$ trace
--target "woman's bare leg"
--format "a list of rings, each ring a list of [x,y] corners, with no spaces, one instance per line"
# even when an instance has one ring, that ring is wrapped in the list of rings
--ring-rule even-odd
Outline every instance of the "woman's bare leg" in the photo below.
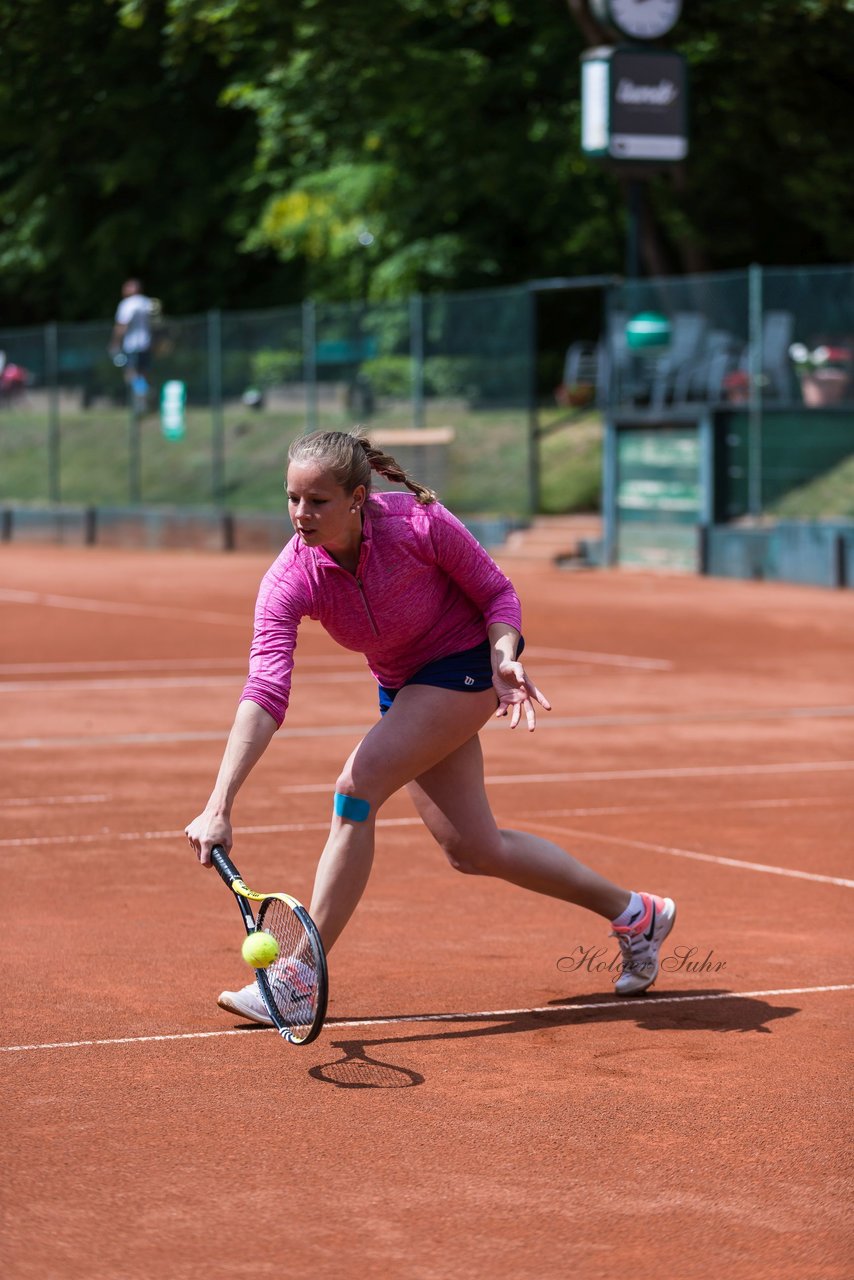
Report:
[[[467,694],[421,685],[410,685],[401,690],[388,712],[355,748],[335,784],[338,792],[370,802],[370,814],[363,823],[334,815],[326,845],[319,861],[310,910],[328,952],[334,945],[358,904],[369,879],[373,858],[376,815],[387,798],[414,778],[431,769],[475,735],[495,709],[496,701],[493,690]]]
[[[415,779],[407,788],[424,822],[446,854],[454,867],[464,872],[494,876],[539,893],[580,905],[610,920],[617,918],[630,902],[630,892],[615,885],[552,842],[528,833],[497,827],[485,793],[482,750],[476,735],[454,752]]]
[[[311,910],[327,949],[331,949],[355,910],[369,879],[373,859],[376,815],[386,798],[406,784],[422,818],[455,867],[466,872],[498,877],[530,890],[580,905],[613,921],[627,906],[631,895],[550,841],[527,833],[497,827],[485,793],[479,730],[494,711],[495,697],[491,690],[470,694],[417,685],[405,686],[384,718],[366,736],[350,756],[335,786],[339,792],[368,801],[372,809],[364,823],[335,816],[317,869]]]

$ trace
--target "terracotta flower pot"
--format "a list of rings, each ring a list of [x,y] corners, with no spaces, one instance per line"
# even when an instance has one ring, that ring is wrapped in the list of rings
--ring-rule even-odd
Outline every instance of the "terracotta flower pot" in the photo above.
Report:
[[[801,379],[802,396],[805,404],[811,407],[818,407],[839,404],[846,399],[850,384],[850,374],[843,369],[830,368],[817,370]]]

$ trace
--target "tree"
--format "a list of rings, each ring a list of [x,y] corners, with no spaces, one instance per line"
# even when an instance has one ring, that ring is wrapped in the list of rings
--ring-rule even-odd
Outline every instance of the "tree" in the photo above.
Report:
[[[173,0],[172,12],[202,40],[213,27],[222,58],[241,68],[228,93],[229,102],[254,112],[260,129],[259,174],[270,195],[247,247],[270,247],[284,260],[306,262],[311,289],[325,294],[393,296],[415,289],[515,281],[556,268],[582,271],[592,243],[599,243],[599,258],[614,267],[620,259],[609,242],[619,199],[604,176],[577,152],[579,39],[560,8],[488,0],[378,0],[370,6],[350,0],[297,0],[288,7],[292,25],[256,38],[252,12],[235,8],[223,19],[222,5]]]
[[[620,271],[623,259],[624,200],[618,176],[580,155],[580,53],[595,32],[570,22],[567,9],[505,0],[376,0],[369,8],[352,0],[293,0],[287,36],[253,40],[253,15],[197,0],[172,0],[172,7],[203,27],[215,20],[220,48],[249,67],[230,89],[231,101],[254,112],[259,122],[259,172],[270,196],[247,245],[272,248],[284,260],[306,263],[311,288],[338,296],[368,291],[379,297],[412,289],[514,281],[540,275]],[[669,42],[685,54],[692,72],[692,144],[689,162],[651,182],[648,267],[658,272],[741,267],[752,260],[770,263],[838,262],[854,256],[854,229],[846,213],[850,205],[852,85],[847,66],[854,31],[853,0],[695,0],[685,11]]]
[[[338,0],[90,0],[31,0],[0,15],[0,298],[5,322],[110,314],[121,278],[138,273],[173,313],[219,305],[242,307],[298,301],[302,296],[389,298],[417,290],[476,288],[544,276],[621,272],[626,208],[618,177],[580,153],[580,58],[586,39],[563,2],[532,4],[527,0]],[[655,271],[740,268],[752,260],[772,265],[854,261],[854,227],[850,218],[854,95],[848,65],[854,34],[853,0],[691,0],[667,43],[687,56],[691,73],[691,153],[685,166],[649,184]]]
[[[688,163],[649,183],[654,226],[648,229],[647,268],[659,270],[659,262],[651,262],[653,245],[672,271],[741,268],[751,261],[784,265],[854,261],[854,226],[849,215],[852,201],[851,173],[854,157],[850,121],[854,112],[854,87],[849,70],[854,40],[854,3],[850,0],[754,0],[749,6],[738,0],[697,0],[686,7],[666,43],[686,55],[691,75],[691,148]],[[571,15],[588,42],[598,38],[586,15],[585,0],[567,0]]]
[[[218,105],[229,76],[208,49],[169,41],[164,4],[157,0],[121,22],[119,8],[102,0],[29,0],[0,14],[0,324],[111,315],[124,277],[136,275],[175,312],[198,309],[220,302],[239,303],[262,283],[262,273],[294,276],[269,254],[254,265],[235,250],[258,213],[249,185],[258,140],[253,117]]]

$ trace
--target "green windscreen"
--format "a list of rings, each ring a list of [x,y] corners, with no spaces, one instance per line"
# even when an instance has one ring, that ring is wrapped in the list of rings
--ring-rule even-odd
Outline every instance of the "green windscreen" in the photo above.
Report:
[[[620,565],[693,571],[697,565],[697,529],[701,508],[699,437],[696,427],[671,427],[622,429],[617,436],[617,558]]]

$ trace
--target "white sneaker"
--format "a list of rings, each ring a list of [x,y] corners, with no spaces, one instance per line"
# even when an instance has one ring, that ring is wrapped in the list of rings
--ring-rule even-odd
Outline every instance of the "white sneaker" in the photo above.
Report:
[[[627,926],[613,926],[612,936],[617,938],[622,955],[622,972],[614,987],[617,995],[626,996],[640,993],[652,986],[659,972],[659,951],[661,945],[672,929],[676,915],[676,907],[671,899],[640,893],[645,908],[640,919]]]
[[[316,976],[312,967],[294,958],[290,958],[277,962],[266,971],[277,1007],[286,1022],[291,1026],[308,1025],[313,1021],[315,1009]]]
[[[256,983],[253,981],[238,991],[223,991],[220,995],[217,1002],[219,1007],[229,1012],[250,1020],[261,1025],[270,1026],[274,1025],[267,1010]]]

